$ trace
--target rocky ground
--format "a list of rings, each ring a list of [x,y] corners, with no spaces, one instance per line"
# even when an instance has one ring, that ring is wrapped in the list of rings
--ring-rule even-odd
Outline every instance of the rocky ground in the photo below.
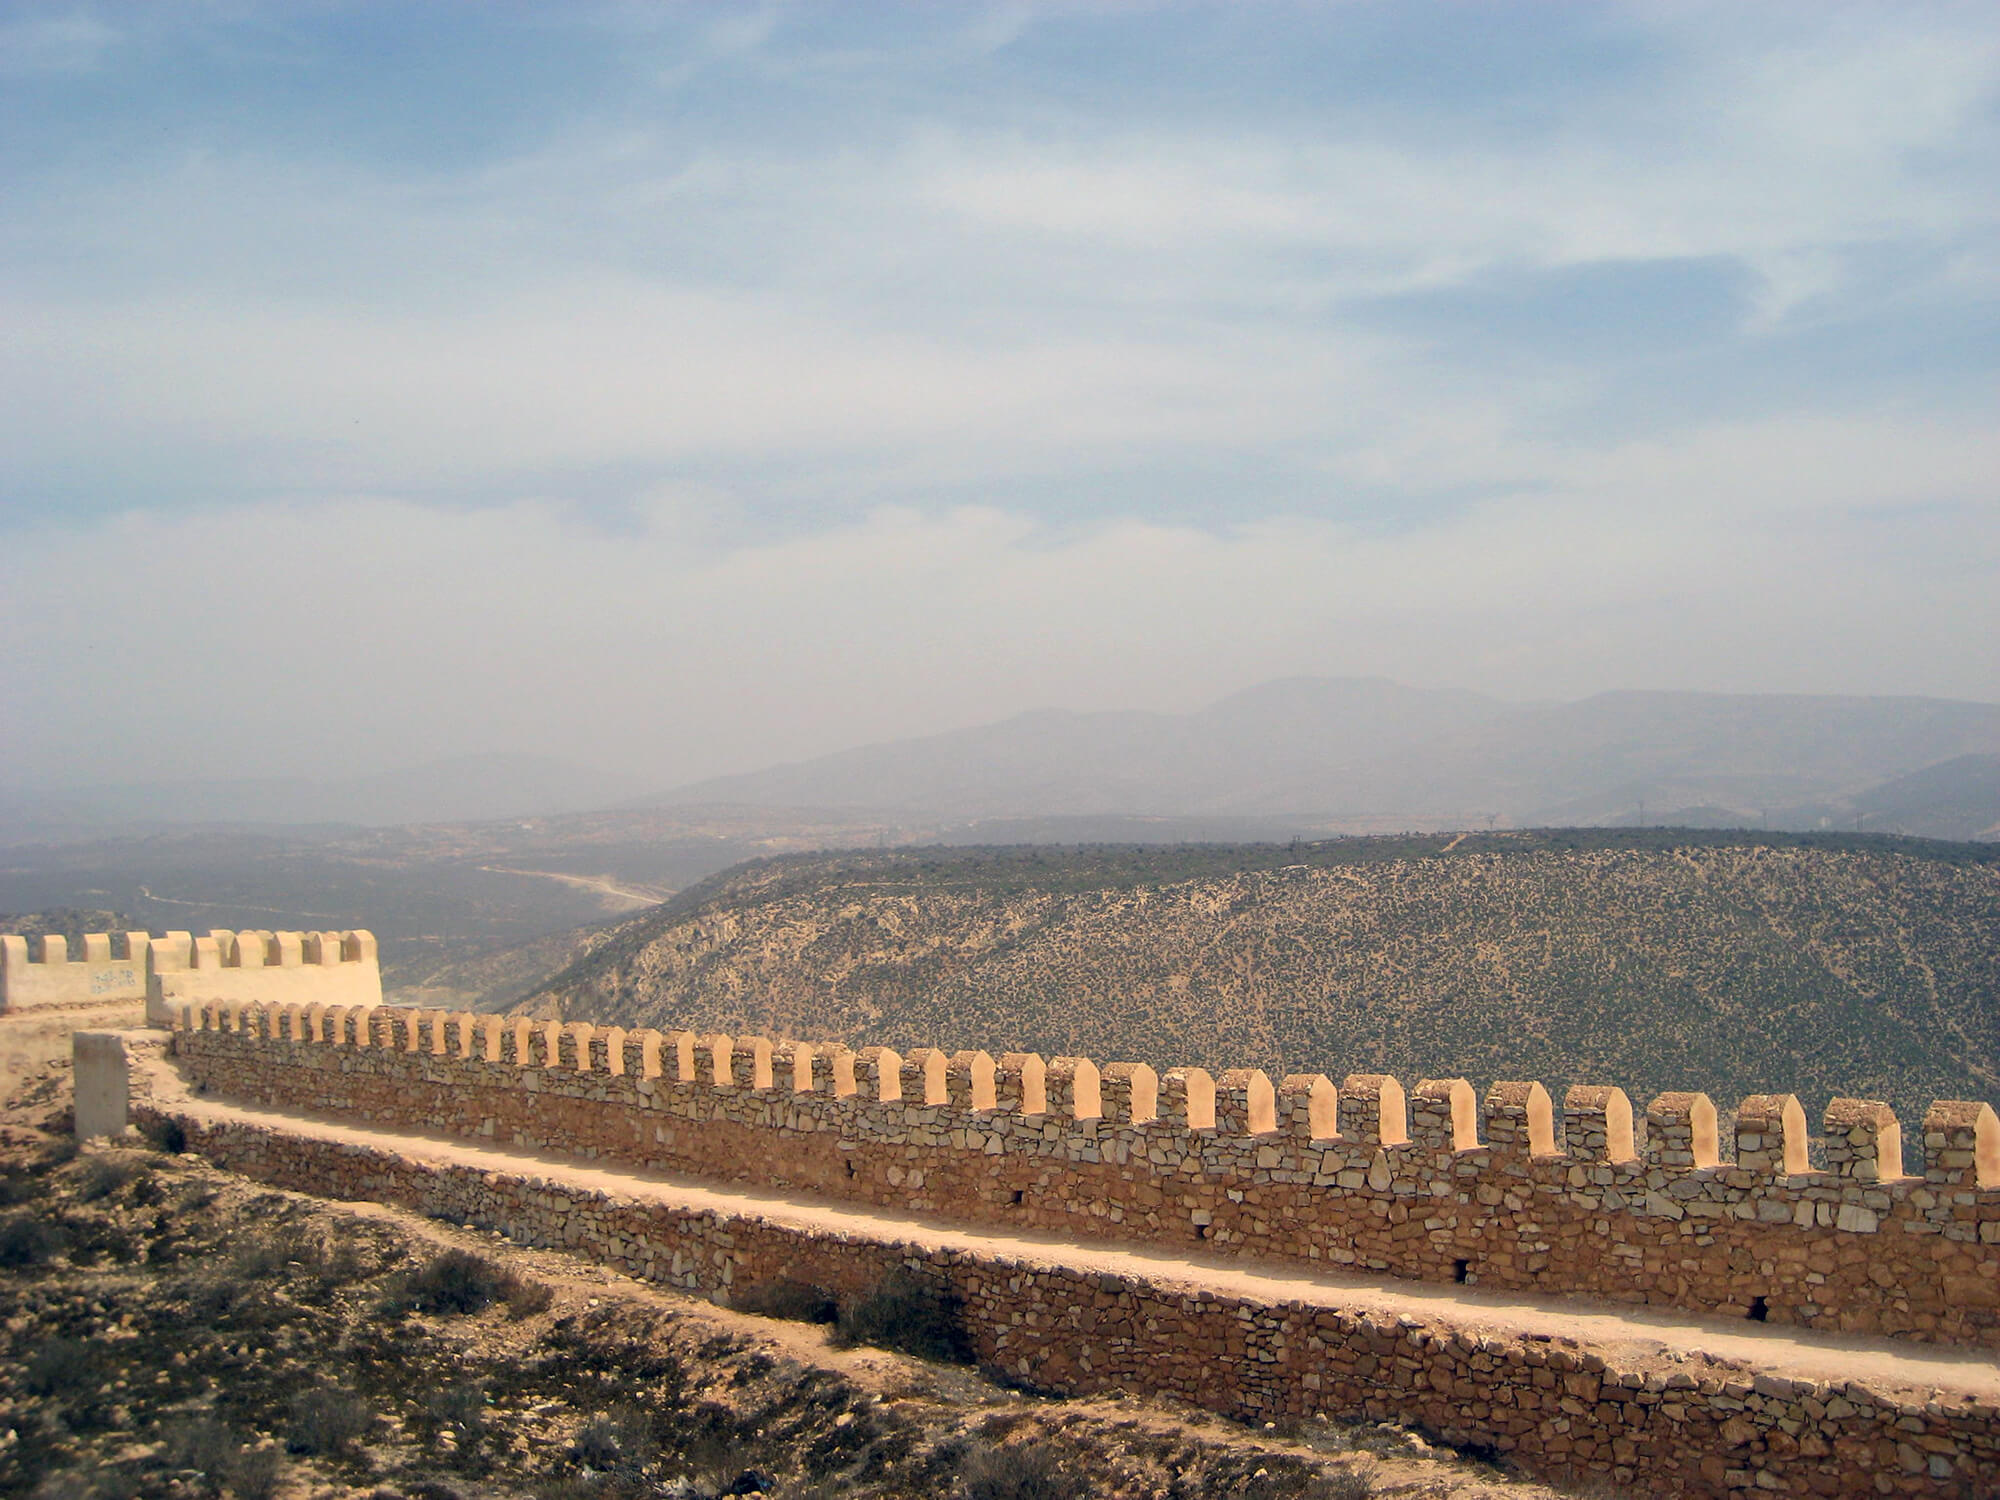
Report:
[[[370,1204],[342,1204],[266,1189],[172,1150],[175,1141],[78,1150],[65,1133],[65,1060],[38,1047],[29,1067],[11,1074],[0,1140],[0,1492],[60,1500],[122,1497],[467,1500],[511,1495],[573,1500],[742,1494],[1052,1500],[1083,1496],[1295,1500],[1371,1495],[1537,1498],[1553,1492],[1505,1478],[1387,1427],[1254,1431],[1154,1401],[1057,1401],[1005,1388],[964,1367],[837,1341],[838,1329],[734,1313],[658,1291],[580,1261]],[[878,1318],[870,1335],[896,1342],[900,1330]]]

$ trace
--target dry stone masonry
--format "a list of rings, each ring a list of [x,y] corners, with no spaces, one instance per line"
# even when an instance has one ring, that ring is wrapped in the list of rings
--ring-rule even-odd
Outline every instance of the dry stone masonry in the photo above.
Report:
[[[1215,1291],[1175,1281],[1135,1258],[1120,1271],[839,1230],[586,1188],[551,1175],[424,1160],[415,1152],[249,1123],[180,1116],[190,1149],[253,1178],[317,1195],[386,1202],[504,1233],[520,1243],[568,1248],[634,1275],[728,1304],[754,1288],[791,1282],[857,1295],[898,1274],[919,1277],[956,1308],[975,1359],[1040,1388],[1076,1394],[1123,1390],[1168,1395],[1251,1422],[1329,1415],[1396,1422],[1547,1479],[1652,1496],[1920,1496],[1954,1500],[2000,1494],[2000,1410],[1988,1395],[1880,1390],[1862,1378],[1798,1379],[1696,1359],[1620,1358],[1544,1332],[1472,1332],[1443,1317],[1363,1311],[1285,1289]]]
[[[1284,1077],[1040,1056],[833,1046],[399,1009],[221,1003],[177,1008],[175,1052],[188,1079],[217,1095],[370,1122],[831,1197],[967,1222],[1497,1288],[1598,1297],[1836,1331],[2000,1349],[2000,1121],[1984,1102],[1940,1101],[1906,1152],[1895,1115],[1880,1103],[1835,1099],[1822,1116],[1824,1168],[1810,1166],[1805,1113],[1793,1096],[1752,1096],[1736,1110],[1732,1158],[1723,1158],[1716,1107],[1701,1093],[1663,1093],[1639,1111],[1617,1087],[1573,1087],[1559,1112],[1539,1083],[1498,1083],[1481,1099],[1464,1079],[1424,1080],[1408,1091],[1389,1075]]]

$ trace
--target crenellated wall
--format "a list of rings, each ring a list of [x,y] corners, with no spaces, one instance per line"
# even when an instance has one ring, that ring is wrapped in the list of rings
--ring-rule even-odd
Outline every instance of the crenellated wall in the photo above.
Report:
[[[396,1009],[221,1004],[178,1009],[175,1050],[191,1080],[219,1095],[834,1197],[981,1223],[1503,1288],[1574,1293],[1829,1329],[2000,1348],[2000,1119],[1982,1102],[1937,1103],[1906,1153],[1894,1115],[1881,1104],[1835,1099],[1823,1116],[1825,1170],[1809,1168],[1804,1111],[1793,1096],[1752,1096],[1737,1109],[1731,1160],[1722,1158],[1715,1106],[1704,1094],[1664,1093],[1639,1111],[1616,1087],[1573,1087],[1559,1111],[1539,1083],[1498,1083],[1481,1099],[1464,1079],[1425,1080],[1409,1091],[1388,1075],[1269,1077],[1017,1054],[863,1049]]]
[[[67,939],[56,934],[32,940],[18,935],[0,935],[0,1012],[144,1000],[146,996],[150,938],[145,932],[84,934],[80,952],[72,956]]]
[[[217,929],[200,938],[177,932],[152,942],[148,992],[148,1019],[164,1022],[177,1005],[250,1002],[358,1006],[380,1005],[382,989],[376,938],[370,931],[310,932],[233,931]]]
[[[382,1001],[376,939],[366,930],[321,933],[217,930],[199,938],[185,931],[154,937],[144,932],[83,934],[80,952],[73,954],[65,937],[0,935],[0,1012],[147,1001],[151,1018],[164,1021],[171,1005],[230,1001],[372,1005]]]
[[[515,1242],[568,1248],[639,1277],[728,1304],[760,1285],[804,1283],[855,1296],[898,1274],[915,1274],[954,1301],[975,1359],[1045,1392],[1165,1394],[1245,1421],[1308,1420],[1322,1413],[1412,1426],[1453,1447],[1489,1452],[1525,1474],[1624,1494],[1709,1500],[1756,1495],[1971,1498],[2000,1492],[2000,1425],[1993,1402],[1960,1390],[1887,1390],[1871,1375],[1802,1379],[1697,1360],[1645,1360],[1636,1349],[1597,1349],[1565,1337],[1464,1327],[1444,1318],[1369,1312],[1251,1278],[1233,1291],[1202,1290],[1136,1256],[1117,1270],[901,1240],[600,1191],[538,1173],[417,1159],[409,1152],[179,1113],[189,1149],[254,1179],[317,1195],[395,1203],[454,1222],[502,1230]]]

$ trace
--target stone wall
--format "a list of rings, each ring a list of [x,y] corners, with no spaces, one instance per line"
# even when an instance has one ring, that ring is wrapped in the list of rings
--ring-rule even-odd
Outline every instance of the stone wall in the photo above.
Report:
[[[505,1233],[521,1243],[565,1247],[644,1278],[727,1303],[755,1285],[793,1280],[852,1295],[900,1272],[922,1276],[954,1303],[976,1359],[1034,1386],[1071,1395],[1114,1390],[1170,1396],[1253,1422],[1329,1415],[1405,1423],[1457,1448],[1488,1452],[1529,1474],[1560,1482],[1607,1482],[1655,1496],[1793,1495],[1962,1497],[2000,1493],[2000,1409],[1968,1401],[1898,1399],[1857,1382],[1817,1383],[1701,1367],[1622,1368],[1562,1340],[1473,1335],[1406,1316],[1389,1321],[1318,1303],[1211,1294],[1131,1275],[817,1232],[804,1227],[609,1196],[524,1175],[418,1162],[400,1154],[181,1116],[189,1147],[236,1172],[315,1195],[387,1202]]]
[[[155,937],[143,932],[85,934],[76,954],[63,936],[45,936],[33,941],[18,935],[0,935],[0,1013],[147,1000],[151,1019],[164,1020],[171,1006],[188,1003],[243,1002],[379,1005],[382,995],[376,939],[366,930],[321,933],[214,930],[201,937],[178,931]]]
[[[0,935],[0,1012],[83,1006],[142,1000],[146,997],[150,936],[144,932],[84,934],[80,952],[71,955],[66,937],[52,935],[33,940],[17,935]]]
[[[1205,1073],[1013,1055],[863,1052],[412,1010],[187,1007],[174,1046],[191,1081],[222,1096],[742,1182],[980,1223],[1528,1291],[1572,1293],[1820,1328],[2000,1348],[2000,1130],[1988,1105],[1945,1102],[1926,1117],[1919,1174],[1903,1175],[1893,1116],[1880,1105],[1838,1100],[1826,1113],[1828,1171],[1806,1170],[1803,1111],[1789,1096],[1746,1099],[1738,1112],[1734,1161],[1716,1162],[1715,1112],[1704,1095],[1663,1095],[1637,1120],[1618,1089],[1573,1088],[1559,1122],[1539,1084],[1497,1084],[1481,1104],[1461,1079],[1420,1083],[1411,1109],[1393,1077],[1289,1078],[1275,1089],[1261,1073]]]

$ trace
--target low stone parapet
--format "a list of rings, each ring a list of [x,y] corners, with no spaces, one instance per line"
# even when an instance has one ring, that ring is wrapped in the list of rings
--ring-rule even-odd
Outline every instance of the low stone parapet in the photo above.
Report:
[[[1029,1386],[1061,1394],[1125,1393],[1164,1396],[1255,1423],[1316,1418],[1388,1420],[1550,1481],[1663,1497],[1778,1495],[1961,1497],[2000,1493],[2000,1408],[1962,1392],[1894,1393],[1863,1379],[1799,1379],[1741,1368],[1637,1357],[1547,1335],[1472,1330],[1443,1314],[1399,1316],[1342,1305],[1337,1294],[1211,1290],[1127,1263],[1119,1270],[859,1232],[682,1204],[576,1184],[541,1172],[420,1160],[401,1152],[180,1113],[187,1146],[235,1172],[314,1195],[379,1201],[505,1234],[519,1243],[571,1250],[636,1276],[728,1304],[756,1288],[790,1281],[854,1297],[897,1275],[920,1277],[952,1311],[977,1361]]]
[[[1828,1170],[1809,1167],[1801,1105],[1788,1095],[1747,1099],[1737,1113],[1733,1160],[1720,1157],[1714,1105],[1700,1094],[1663,1094],[1641,1111],[1611,1086],[1570,1089],[1559,1118],[1539,1083],[1498,1083],[1481,1103],[1465,1080],[1424,1080],[1410,1097],[1394,1077],[1293,1075],[1277,1087],[1254,1069],[1213,1078],[1202,1070],[978,1053],[826,1049],[769,1039],[605,1029],[513,1018],[383,1009],[213,1006],[182,1011],[175,1046],[190,1076],[218,1094],[361,1120],[783,1188],[967,1221],[1478,1285],[1594,1296],[1825,1329],[2000,1348],[2000,1122],[1987,1104],[1946,1100],[1926,1116],[1920,1171],[1905,1175],[1894,1115],[1878,1103],[1836,1100],[1827,1110]]]

